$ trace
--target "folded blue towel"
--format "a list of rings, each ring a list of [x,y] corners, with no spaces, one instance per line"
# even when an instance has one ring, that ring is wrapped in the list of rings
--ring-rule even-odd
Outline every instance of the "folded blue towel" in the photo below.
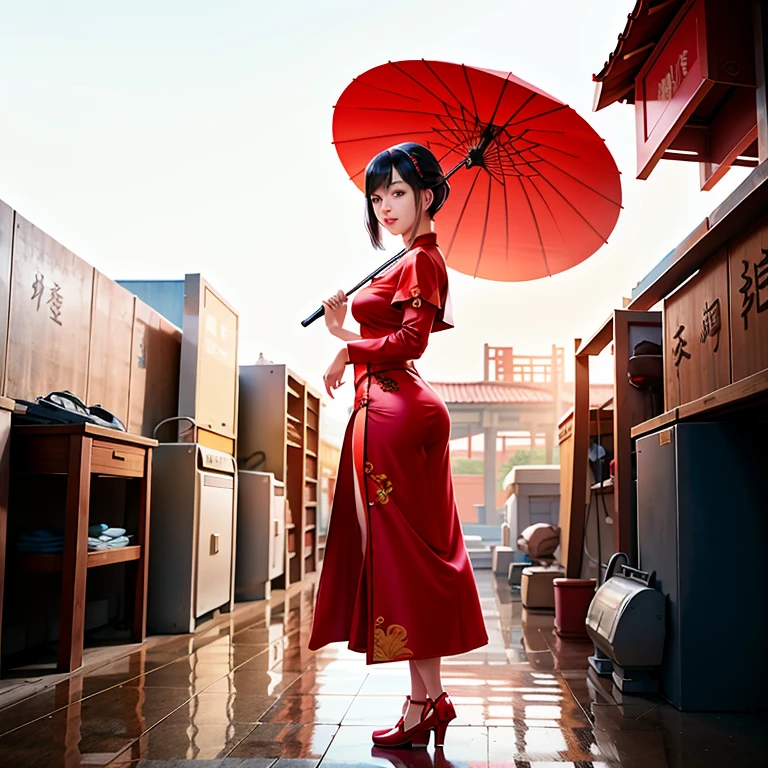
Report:
[[[26,554],[50,554],[63,552],[64,548],[63,542],[59,544],[35,544],[27,542],[17,542],[16,545],[17,550]]]
[[[112,540],[106,543],[106,546],[110,549],[119,548],[127,546],[129,542],[130,537],[124,536]]]
[[[107,528],[102,532],[101,537],[107,537],[111,539],[119,537],[125,535],[127,529],[123,528]]]
[[[47,543],[53,541],[64,541],[64,528],[53,528],[51,529],[38,529],[23,531],[19,534],[19,540],[30,542]]]
[[[104,523],[98,524],[89,526],[88,533],[90,537],[98,537],[110,528]]]

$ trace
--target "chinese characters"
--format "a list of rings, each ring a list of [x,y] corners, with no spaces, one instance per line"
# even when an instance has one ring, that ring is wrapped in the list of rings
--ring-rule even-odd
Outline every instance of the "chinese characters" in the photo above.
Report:
[[[719,297],[710,305],[705,301],[703,316],[702,330],[700,336],[701,343],[704,344],[709,336],[715,339],[715,346],[713,351],[716,353],[719,348],[721,325],[721,311]]]
[[[63,301],[63,296],[61,292],[61,288],[58,283],[54,282],[53,287],[49,288],[50,296],[46,303],[49,307],[49,319],[61,326],[62,324],[61,318]],[[37,301],[36,311],[40,311],[42,299],[46,290],[45,279],[43,274],[38,271],[35,275],[35,279],[32,285],[33,293],[30,300]]]
[[[688,75],[688,50],[684,50],[679,56],[675,64],[671,64],[668,71],[658,84],[657,89],[657,101],[667,101],[671,100],[680,86],[683,79]]]
[[[739,291],[742,295],[742,309],[741,314],[744,324],[744,330],[748,331],[749,314],[753,306],[757,306],[755,311],[759,314],[768,309],[768,294],[766,290],[768,286],[768,249],[761,249],[763,259],[755,265],[746,260],[742,260],[743,270],[740,275],[743,281]]]
[[[673,354],[675,359],[675,367],[679,367],[682,360],[686,358],[691,359],[691,354],[685,350],[687,344],[682,335],[685,329],[685,325],[680,325],[672,340],[678,341],[673,350]]]

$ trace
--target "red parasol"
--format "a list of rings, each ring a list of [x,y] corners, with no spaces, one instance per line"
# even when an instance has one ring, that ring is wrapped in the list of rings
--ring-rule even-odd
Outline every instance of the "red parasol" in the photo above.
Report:
[[[383,64],[356,78],[344,91],[335,107],[333,130],[335,147],[350,178],[363,190],[366,165],[375,154],[395,144],[412,140],[428,147],[451,177],[451,194],[439,214],[440,240],[449,266],[462,273],[497,281],[525,281],[555,274],[579,264],[604,244],[615,226],[621,206],[621,189],[618,169],[604,142],[582,117],[562,102],[508,73],[436,61],[412,60]],[[353,290],[393,262],[400,253]]]

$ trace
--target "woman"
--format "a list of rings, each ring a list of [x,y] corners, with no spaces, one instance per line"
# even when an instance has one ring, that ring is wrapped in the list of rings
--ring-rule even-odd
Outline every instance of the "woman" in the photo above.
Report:
[[[354,366],[355,409],[345,436],[309,648],[315,650],[331,642],[348,641],[350,649],[364,653],[369,664],[409,660],[412,690],[397,726],[372,734],[377,746],[427,746],[431,729],[435,731],[436,746],[442,746],[446,727],[456,714],[439,677],[441,657],[469,652],[488,643],[472,568],[465,548],[453,491],[449,450],[450,418],[444,403],[417,372],[413,362],[425,352],[430,333],[452,327],[445,260],[438,247],[432,219],[447,198],[450,189],[433,154],[421,145],[405,142],[375,156],[366,169],[366,226],[374,246],[382,248],[380,227],[403,238],[409,252],[356,296],[351,309],[361,328],[361,336],[343,329],[347,300],[342,290],[323,303],[329,332],[346,342],[323,377],[329,397],[341,384],[348,363]]]

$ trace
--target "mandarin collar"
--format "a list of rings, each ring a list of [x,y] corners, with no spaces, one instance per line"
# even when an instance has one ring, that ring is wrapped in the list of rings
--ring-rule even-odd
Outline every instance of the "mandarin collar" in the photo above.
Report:
[[[417,236],[412,243],[411,248],[414,248],[418,246],[431,245],[436,245],[437,241],[437,234],[434,232],[429,232]]]

